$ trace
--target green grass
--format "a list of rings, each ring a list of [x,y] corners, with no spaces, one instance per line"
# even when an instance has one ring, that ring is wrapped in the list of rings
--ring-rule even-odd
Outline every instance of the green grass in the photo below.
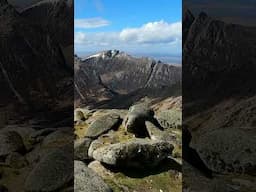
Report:
[[[147,176],[143,178],[132,178],[125,175],[121,173],[116,173],[114,177],[115,178],[105,178],[105,180],[113,190],[115,192],[121,192],[125,190],[123,189],[128,189],[129,192],[135,192],[133,191],[142,192],[159,192],[161,188],[162,192],[176,192],[181,191],[182,186],[182,182],[181,177],[177,177],[174,172],[170,172],[168,171],[159,174]]]

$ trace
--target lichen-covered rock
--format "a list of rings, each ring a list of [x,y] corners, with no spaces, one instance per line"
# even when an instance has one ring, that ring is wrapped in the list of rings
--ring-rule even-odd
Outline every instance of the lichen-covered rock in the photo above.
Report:
[[[36,130],[31,127],[29,126],[31,125],[21,125],[17,124],[19,125],[9,125],[3,128],[1,131],[13,131],[18,133],[21,137],[23,141],[23,143],[27,151],[31,150],[32,146],[33,147],[30,141],[30,135],[32,135]]]
[[[91,143],[92,141],[91,139],[87,138],[83,138],[75,140],[74,145],[74,159],[77,160],[86,160],[91,159],[88,155],[88,151]]]
[[[192,137],[191,147],[195,149],[208,168],[217,172],[224,173],[230,172],[247,173],[253,173],[256,169],[256,139],[250,135],[255,135],[255,131],[251,130],[251,131],[234,128],[227,128],[223,129],[215,130],[196,137],[196,139]]]
[[[114,113],[115,114],[109,114],[102,116],[97,119],[92,123],[91,124],[86,131],[86,132],[85,136],[91,138],[96,138],[112,129],[113,129],[117,128],[120,123],[120,117],[119,115]]]
[[[157,166],[161,161],[171,156],[173,149],[173,145],[167,142],[159,141],[154,141],[143,139],[136,139],[122,143],[118,143],[100,147],[95,150],[91,152],[94,159],[112,166],[121,167],[127,167],[140,168],[140,169]]]
[[[51,152],[45,155],[30,173],[27,178],[25,184],[25,191],[30,192],[46,192],[55,191],[59,189],[72,180],[73,176],[73,161],[72,154],[67,152],[66,151],[57,149],[57,150]]]
[[[79,161],[75,161],[74,164],[74,191],[79,192],[112,192],[112,191],[109,187],[103,180],[100,176],[99,176],[92,170],[86,166],[83,162]]]
[[[169,110],[162,111],[157,115],[156,119],[157,118],[161,126],[165,129],[173,128],[174,129],[181,129],[182,114],[180,110],[171,109]]]
[[[19,152],[25,150],[25,149],[22,138],[17,132],[13,131],[2,131],[0,134],[0,156],[5,156],[13,152]]]
[[[92,158],[93,158],[93,152],[97,149],[103,146],[104,146],[104,144],[102,140],[98,139],[93,141],[92,141],[88,150],[88,156]]]

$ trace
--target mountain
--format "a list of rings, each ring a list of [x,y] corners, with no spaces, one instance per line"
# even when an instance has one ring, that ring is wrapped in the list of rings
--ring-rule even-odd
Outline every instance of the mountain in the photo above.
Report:
[[[21,11],[20,15],[33,23],[39,25],[47,30],[53,37],[55,39],[63,46],[67,46],[73,44],[73,28],[69,26],[73,26],[74,21],[73,16],[74,12],[73,7],[73,1],[71,0],[42,0],[26,8]]]
[[[59,106],[63,98],[68,98],[69,93],[67,93],[72,84],[72,70],[67,67],[67,62],[61,47],[61,43],[43,26],[34,24],[30,21],[32,17],[29,18],[18,12],[6,1],[1,0],[0,7],[0,50],[1,54],[0,63],[0,85],[5,91],[1,93],[0,103],[4,105],[11,103],[25,104],[29,109],[40,110],[47,108],[54,110]]]
[[[202,101],[207,100],[216,103],[226,98],[234,96],[249,96],[255,94],[255,85],[256,59],[255,55],[256,43],[256,39],[255,35],[256,31],[256,27],[250,27],[226,23],[212,18],[203,12],[196,17],[193,16],[191,12],[188,10],[183,13],[183,88],[184,102],[186,103],[198,100]]]
[[[255,151],[255,106],[256,92],[255,86],[256,58],[255,54],[256,46],[256,27],[251,27],[234,24],[230,24],[213,18],[202,12],[196,17],[188,10],[183,13],[183,91],[182,89],[183,99],[182,111],[183,134],[182,138],[183,142],[183,177],[184,185],[188,191],[206,191],[213,187],[215,191],[232,191],[231,187],[234,179],[240,179],[246,182],[255,176],[255,163],[256,155],[250,151]],[[253,192],[255,187],[251,184],[245,186],[239,181],[239,191],[245,191],[250,188]],[[206,174],[209,178],[211,171],[213,179],[204,177]],[[216,188],[216,182],[221,184]],[[244,177],[246,174],[251,176]]]
[[[83,60],[81,58],[75,57],[75,106],[82,104],[94,104],[101,101],[119,101],[124,103],[128,101],[132,103],[136,100],[145,96],[153,97],[170,96],[174,94],[175,90],[179,90],[181,83],[181,67],[174,66],[162,63],[161,61],[156,61],[149,58],[136,58],[117,50],[107,50],[90,56]],[[113,106],[118,107],[117,102]]]

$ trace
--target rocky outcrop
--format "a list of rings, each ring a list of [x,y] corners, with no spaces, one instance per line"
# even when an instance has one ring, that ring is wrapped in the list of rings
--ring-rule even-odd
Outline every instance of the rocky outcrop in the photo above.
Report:
[[[175,84],[180,86],[181,80],[181,67],[177,67],[152,60],[154,59],[144,58],[135,58],[122,52],[115,50],[110,50],[90,56],[83,60],[78,58],[75,59],[75,106],[79,106],[79,103],[88,104],[110,99],[113,100],[121,100],[120,95],[128,95],[136,92],[140,99],[141,98],[140,94],[156,95],[157,90],[161,90],[163,94],[171,95],[173,93],[169,91]],[[132,100],[134,96],[125,98]]]
[[[254,53],[256,38],[255,34],[256,28],[228,23],[215,19],[202,12],[198,16],[194,17],[189,11],[186,11],[183,22],[183,30],[185,35],[183,43],[183,102],[184,111],[183,116],[183,125],[187,127],[192,141],[187,142],[188,136],[184,135],[183,139],[184,147],[184,158],[192,159],[190,163],[194,165],[198,162],[198,168],[202,168],[208,172],[213,171],[220,173],[243,173],[252,174],[255,170],[255,165],[253,162],[256,156],[250,152],[254,150],[254,123],[255,105],[253,101],[255,100],[254,77],[256,66]]]
[[[97,109],[89,110],[86,108],[79,108],[74,111],[79,111],[82,118],[76,118],[75,127],[76,138],[74,147],[76,159],[83,161],[83,166],[87,169],[87,165],[101,177],[111,186],[113,190],[128,191],[132,190],[137,191],[149,184],[158,183],[158,178],[167,182],[159,187],[154,186],[146,188],[153,189],[162,189],[168,191],[172,190],[173,184],[170,184],[170,180],[174,179],[175,187],[182,183],[179,176],[181,156],[181,130],[173,128],[162,129],[158,123],[158,115],[162,108],[155,103],[147,99],[144,99],[133,105],[128,109]],[[88,131],[91,126],[91,131],[105,130],[100,132],[99,136],[89,138],[83,133]],[[112,114],[118,114],[119,121],[114,129],[105,129],[109,126],[116,122],[116,118],[109,118]],[[166,101],[172,100],[170,98],[161,102],[162,107],[163,104],[166,111],[171,108],[178,105],[164,105]],[[131,178],[133,185],[123,183],[129,183]],[[143,181],[149,179],[153,182]],[[112,57],[117,57],[114,52]],[[78,177],[80,177],[81,173],[78,173]],[[85,190],[82,186],[80,190]],[[80,187],[82,184],[76,184]],[[89,183],[88,186],[94,185]],[[83,178],[88,176],[81,176]],[[89,111],[90,115],[87,115]],[[143,132],[143,134],[137,134]],[[87,183],[85,178],[85,183]]]
[[[8,191],[52,191],[61,190],[70,186],[73,179],[73,152],[73,133],[71,127],[66,127],[72,117],[73,101],[73,69],[67,66],[67,59],[66,54],[71,53],[66,50],[68,43],[73,44],[73,36],[69,37],[69,32],[73,31],[73,27],[70,28],[69,20],[73,22],[73,14],[66,14],[68,10],[73,11],[72,7],[65,3],[59,4],[65,1],[44,1],[25,10],[19,12],[5,0],[0,0],[0,50],[1,54],[0,63],[0,85],[3,90],[0,95],[0,115],[4,114],[5,123],[1,123],[0,144],[1,184],[5,185]],[[69,144],[72,144],[71,150],[67,152]],[[73,49],[71,54],[73,67]],[[62,18],[63,20],[62,24],[59,23]]]

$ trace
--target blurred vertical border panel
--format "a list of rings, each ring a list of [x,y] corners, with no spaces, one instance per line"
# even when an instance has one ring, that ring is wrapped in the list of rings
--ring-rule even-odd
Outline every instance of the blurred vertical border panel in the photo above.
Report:
[[[227,1],[213,0],[208,1],[196,0],[183,0],[183,7],[183,123],[183,187],[184,191],[208,192],[217,191],[256,191],[254,183],[256,182],[256,142],[255,138],[256,134],[256,90],[255,86],[256,78],[255,74],[256,72],[256,2],[248,0]]]
[[[73,103],[74,99],[73,88],[73,67],[74,11],[72,0],[0,0],[0,85],[1,89],[0,96],[0,191],[8,191],[12,192],[23,191],[62,191],[73,190]]]

